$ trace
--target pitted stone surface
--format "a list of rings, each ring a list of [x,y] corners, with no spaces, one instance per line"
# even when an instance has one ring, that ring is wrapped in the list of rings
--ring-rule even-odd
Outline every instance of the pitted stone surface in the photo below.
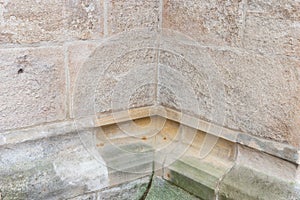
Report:
[[[108,112],[143,106],[153,105],[155,100],[155,78],[157,57],[158,51],[156,50],[157,42],[157,38],[154,32],[142,30],[136,30],[129,33],[124,33],[110,39],[102,44],[94,50],[78,72],[75,84],[73,83],[74,92],[72,96],[73,116],[77,117],[90,115],[96,112]]]
[[[179,31],[196,39],[201,42],[219,45],[229,45],[236,46],[239,42],[240,38],[239,37],[240,27],[242,24],[242,1],[238,0],[218,1],[210,1],[200,0],[196,1],[192,0],[188,0],[183,2],[179,0],[164,0],[163,21],[163,28],[172,29]]]
[[[64,61],[62,48],[58,47],[48,47],[50,48],[24,49],[5,49],[0,50],[2,57],[0,63],[0,119],[0,131],[3,130],[23,127],[35,125],[46,122],[61,120],[65,119],[66,112],[65,103],[65,78]]]
[[[300,85],[299,70],[300,62],[298,59],[281,56],[270,56],[260,55],[239,50],[234,50],[214,48],[205,48],[200,46],[185,38],[175,34],[171,37],[172,33],[169,31],[161,33],[159,60],[158,87],[159,101],[162,105],[193,114],[197,115],[201,118],[226,127],[264,138],[288,143],[297,146],[300,144],[300,138],[297,130],[300,126],[298,121],[300,113],[300,102],[298,97],[300,93]],[[191,103],[191,98],[196,98],[195,103]],[[188,95],[187,90],[192,90]],[[167,51],[163,49],[172,49]]]
[[[292,144],[298,146],[300,141],[295,127],[300,127],[297,123],[297,116],[299,116],[299,111],[300,99],[299,101],[300,83],[299,74],[298,70],[300,61],[296,59],[291,59],[284,57],[269,57],[247,53],[237,52],[224,50],[220,51],[211,51],[211,56],[218,67],[223,77],[226,96],[226,120],[224,125],[231,128],[238,129],[251,134],[262,137]]]
[[[244,47],[258,52],[270,54],[278,54],[290,56],[300,56],[300,41],[300,16],[299,12],[300,6],[300,2],[291,0],[276,0],[266,1],[252,0],[248,2],[246,13],[244,39]]]
[[[74,38],[79,39],[93,39],[101,37],[103,30],[103,3],[97,0],[61,1],[52,1],[44,0],[40,1],[32,0],[25,1],[19,0],[8,0],[0,2],[0,43],[5,44],[9,43],[18,44],[28,44],[49,41],[60,42]]]
[[[107,29],[109,35],[114,34],[132,29],[138,28],[142,28],[157,29],[159,22],[159,11],[160,13],[159,7],[160,1],[158,0],[145,1],[141,0],[129,0],[125,1],[121,0],[109,0],[107,4],[108,14],[108,31]]]

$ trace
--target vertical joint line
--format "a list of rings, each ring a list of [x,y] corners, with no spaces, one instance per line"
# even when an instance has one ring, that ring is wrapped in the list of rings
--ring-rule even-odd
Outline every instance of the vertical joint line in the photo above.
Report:
[[[108,20],[108,7],[107,9],[108,5],[108,1],[110,0],[103,0],[103,10],[104,8],[103,12],[104,10],[103,19],[103,25],[104,33],[104,37],[107,37],[108,35],[108,26],[107,28]]]
[[[64,44],[63,48],[64,52],[64,61],[65,83],[65,88],[66,92],[65,99],[65,103],[66,115],[67,119],[70,119],[71,117],[71,113],[70,115],[71,109],[71,95],[72,97],[70,86],[70,77],[69,64],[69,60],[68,45]]]

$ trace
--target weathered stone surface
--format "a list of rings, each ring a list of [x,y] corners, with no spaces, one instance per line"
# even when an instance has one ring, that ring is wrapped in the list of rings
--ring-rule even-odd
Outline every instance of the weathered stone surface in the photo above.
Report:
[[[127,199],[134,200],[140,200],[146,191],[148,185],[150,181],[150,177],[149,176],[129,182],[120,185],[109,189],[106,189],[98,193],[98,200],[109,200],[113,199],[124,200],[129,200]]]
[[[89,42],[79,42],[75,43],[71,43],[68,47],[68,66],[69,70],[70,88],[72,94],[73,88],[74,87],[73,85],[76,81],[77,75],[83,65],[88,59],[91,55],[97,46],[97,44]]]
[[[299,57],[300,37],[300,13],[299,15],[300,3],[297,1],[288,0],[286,1],[281,0],[261,1],[256,0],[248,1],[245,25],[244,42],[244,47],[249,49],[263,53],[274,54],[279,54],[291,56],[295,56]]]
[[[73,96],[73,110],[75,117],[101,112],[116,111],[129,108],[145,106],[154,104],[155,96],[155,79],[157,54],[157,50],[147,47],[156,45],[154,40],[152,44],[149,44],[152,38],[141,43],[142,46],[138,46],[139,42],[138,40],[132,41],[133,42],[123,40],[122,34],[120,40],[112,39],[112,42],[104,45],[97,48],[81,69],[77,76],[75,90]],[[109,55],[110,59],[102,59],[110,50],[112,54]],[[114,43],[118,45],[118,50],[114,51]],[[102,50],[106,48],[106,52]],[[143,77],[139,75],[143,73]],[[89,94],[96,94],[93,96]]]
[[[249,13],[246,18],[245,27],[243,46],[248,49],[261,53],[278,55],[276,54],[291,56],[295,56],[300,57],[300,20],[296,21],[288,20],[284,18],[274,18],[262,16],[256,14]]]
[[[206,1],[202,0],[198,1],[190,0],[183,2],[179,0],[164,0],[163,21],[163,28],[173,29],[181,32],[201,42],[217,45],[230,45],[234,46],[238,44],[240,39],[239,37],[240,27],[242,23],[242,1],[237,0],[221,1]]]
[[[225,96],[224,88],[222,85],[222,77],[212,59],[205,48],[196,45],[194,41],[184,35],[175,32],[171,30],[163,30],[160,36],[159,70],[158,75],[158,101],[165,106],[174,108],[193,115],[198,115],[198,117],[211,121],[218,124],[223,124],[225,108],[224,104]]]
[[[281,56],[264,56],[237,50],[219,49],[204,49],[191,44],[191,41],[170,32],[166,32],[162,34],[160,45],[161,49],[159,56],[158,93],[158,100],[160,104],[191,114],[195,114],[199,117],[217,124],[261,137],[291,144],[295,146],[299,145],[299,135],[296,129],[299,129],[300,103],[298,97],[300,93],[300,85],[299,72],[300,60]]]
[[[50,47],[48,48],[12,49],[0,50],[2,58],[0,64],[1,77],[0,82],[0,130],[17,128],[34,125],[45,122],[49,122],[64,119],[66,115],[65,102],[65,77],[64,60],[62,48],[58,47]]]
[[[181,189],[158,177],[154,177],[153,181],[152,182],[151,187],[145,199],[148,200],[163,200],[167,199],[178,200],[197,200],[198,198]]]
[[[82,145],[80,139],[76,133],[72,133],[67,135],[22,143],[17,146],[13,145],[1,147],[0,161],[0,189],[3,200],[18,199],[65,199],[88,192],[94,191],[108,186],[108,173],[106,167],[97,162]]]
[[[170,165],[164,165],[164,170],[163,177],[167,180],[200,198],[201,199],[215,199],[215,191],[222,177],[234,164],[235,150],[234,144],[227,141],[221,139],[217,140],[217,144],[209,144],[207,140],[204,139],[208,136],[205,133],[197,132],[192,141],[186,150],[183,155]],[[208,154],[203,158],[200,154],[203,148],[209,149]],[[194,135],[189,131],[185,133],[184,138],[188,138],[188,136]]]
[[[70,91],[70,97],[71,99],[73,92],[74,94],[74,84],[76,84],[76,79],[78,75],[78,74],[81,70],[81,68],[91,55],[96,48],[100,43],[100,41],[98,42],[83,42],[73,43],[68,46],[68,63]]]
[[[300,82],[298,69],[300,61],[296,59],[291,59],[284,57],[267,57],[259,55],[240,52],[235,52],[226,50],[220,51],[210,51],[211,56],[223,77],[226,97],[225,99],[226,107],[226,120],[223,125],[232,128],[237,129],[265,138],[276,140],[282,142],[288,142],[294,145],[299,145],[299,134],[295,131],[295,127],[300,127],[297,123],[297,118],[299,115],[299,103]]]
[[[119,0],[109,0],[107,5],[108,15],[107,27],[107,31],[109,35],[118,33],[123,31],[127,31],[131,29],[142,28],[157,29],[160,21],[159,16],[159,5],[160,1],[158,0],[145,1],[141,0],[131,0],[127,1]]]
[[[92,55],[86,61],[78,72],[75,85],[73,83],[74,90],[72,98],[73,107],[72,111],[72,115],[76,118],[93,114],[96,112],[111,110],[111,105],[108,106],[101,101],[102,105],[98,103],[102,100],[109,103],[110,98],[115,91],[114,88],[118,82],[120,88],[121,84],[133,90],[129,91],[124,88],[125,101],[131,99],[131,105],[138,106],[132,98],[135,98],[135,94],[139,93],[147,98],[152,92],[150,92],[152,86],[151,85],[155,79],[155,68],[151,69],[150,64],[154,65],[155,58],[152,49],[157,46],[156,37],[155,33],[144,30],[136,30],[129,33],[123,33],[109,39],[96,48]],[[148,104],[154,96],[152,97],[146,100],[146,99],[140,96],[137,99],[143,104],[143,100]],[[146,85],[150,87],[146,93],[137,89]],[[145,80],[144,78],[136,73],[144,73]],[[119,88],[118,92],[122,92],[123,89]],[[125,110],[130,103],[126,103]],[[101,97],[101,95],[105,95],[106,97]],[[122,96],[116,98],[122,99]],[[97,94],[97,96],[91,95],[92,94]],[[140,70],[145,72],[137,72]]]
[[[102,189],[104,190],[93,192],[93,193],[81,195],[77,197],[69,199],[72,200],[109,200],[113,199],[120,200],[140,200],[143,195],[146,191],[147,187],[150,182],[150,177],[148,176],[133,181],[127,182],[113,187]]]
[[[62,41],[74,38],[79,39],[97,38],[101,36],[103,31],[103,13],[102,9],[103,4],[95,0],[81,1],[50,1],[44,0],[40,1],[30,0],[26,1],[18,0],[8,0],[0,3],[0,43],[13,43],[20,44],[36,43],[44,41]]]
[[[68,35],[70,38],[81,39],[85,40],[88,39],[95,39],[100,38],[103,34],[104,29],[103,26],[103,0],[79,0],[75,1],[71,0],[67,0],[65,3],[65,24],[67,28]]]
[[[290,163],[269,155],[254,151],[247,148],[239,148],[239,152],[236,165],[230,171],[220,183],[219,198],[223,200],[228,199],[243,199],[247,200],[258,199],[270,199],[286,200],[284,199],[298,200],[300,195],[299,184],[296,179],[296,166]]]
[[[0,20],[1,24],[0,39],[1,43],[34,43],[42,41],[56,40],[55,41],[64,39],[64,31],[63,8],[64,6],[62,1],[52,1],[50,2],[45,0],[41,1],[30,0],[26,1],[21,0],[5,1],[0,3]]]
[[[253,0],[249,0],[248,3],[247,12],[252,13],[259,16],[263,16],[280,19],[285,19],[293,21],[299,21],[300,19],[300,14],[298,11],[300,7],[300,3],[299,1],[287,0],[273,0],[267,1]]]

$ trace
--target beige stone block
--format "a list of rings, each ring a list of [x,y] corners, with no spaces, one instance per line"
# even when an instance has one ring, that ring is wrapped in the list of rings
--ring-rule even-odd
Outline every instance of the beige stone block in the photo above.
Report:
[[[82,67],[88,59],[93,53],[97,46],[100,42],[79,42],[77,43],[73,43],[68,46],[68,66],[69,70],[70,88],[70,92],[72,95],[73,91],[73,88],[76,81],[76,78]]]
[[[0,3],[0,43],[4,44],[8,43],[21,44],[28,44],[49,41],[59,42],[74,39],[93,39],[101,37],[103,32],[103,5],[102,1],[90,0],[71,1],[71,0],[62,1],[52,0],[51,1],[45,0],[38,1],[34,0],[29,0],[25,1],[21,0],[8,0]]]
[[[142,28],[157,29],[159,22],[159,0],[144,1],[142,0],[130,0],[126,1],[120,0],[109,0],[107,4],[108,16],[107,27],[107,31],[109,35],[114,34],[132,29],[138,28]]]
[[[300,15],[299,11],[300,7],[300,3],[299,1],[289,0],[271,0],[267,1],[255,0],[248,0],[247,11],[249,13],[255,14],[255,15],[259,16],[263,16],[272,18],[283,19],[294,21],[300,21]]]
[[[0,50],[1,59],[0,64],[0,130],[18,128],[53,121],[62,120],[66,117],[65,102],[65,83],[64,54],[62,48],[58,47],[49,47],[45,48],[15,49],[6,49]]]
[[[300,57],[300,21],[294,21],[280,18],[276,19],[274,18],[257,16],[258,14],[251,14],[247,14],[245,25],[243,45],[246,49],[249,49],[261,53],[276,55],[281,54],[279,55],[295,56]]]
[[[265,56],[238,51],[203,49],[199,48],[199,53],[197,58],[203,62],[198,62],[188,56],[180,57],[178,45],[174,49],[177,53],[161,50],[159,56],[158,96],[158,100],[160,104],[201,118],[223,126],[264,138],[288,143],[296,146],[300,144],[300,139],[296,130],[300,128],[298,120],[300,104],[299,100],[300,88],[299,70],[300,64],[300,60],[281,56]],[[202,52],[208,53],[207,58],[211,60],[211,64],[201,57]],[[182,50],[187,48],[188,46],[181,45]],[[190,53],[196,56],[193,52],[191,46]]]
[[[74,88],[73,97],[72,95],[74,117],[90,115],[99,112],[107,112],[116,111],[144,106],[153,105],[155,100],[155,78],[157,54],[157,50],[147,48],[130,51],[118,57],[109,64],[103,64],[101,59],[97,60],[94,56],[99,53],[95,52],[90,59],[86,62],[77,75],[77,79]],[[87,70],[91,68],[94,68],[88,72]],[[88,75],[94,71],[94,73],[90,76]]]
[[[66,6],[65,10],[66,26],[68,30],[68,36],[75,39],[84,39],[82,40],[91,39],[96,39],[100,38],[103,34],[104,29],[103,28],[103,0],[66,0],[65,6]]]
[[[183,1],[177,0],[164,0],[163,21],[163,28],[172,29],[179,31],[189,36],[202,43],[207,43],[217,45],[230,45],[234,46],[238,44],[239,38],[240,27],[242,23],[242,1],[237,0],[221,1],[210,1],[200,0],[196,1],[192,0]]]
[[[62,1],[50,1],[44,0],[40,1],[30,0],[25,1],[19,0],[10,0],[8,1],[4,1],[4,3],[0,3],[0,34],[0,38],[1,43],[34,43],[42,41],[56,41],[64,39],[64,35],[65,27],[64,29],[63,10],[64,5]]]
[[[300,65],[300,61],[296,59],[292,59],[285,57],[270,57],[242,52],[235,52],[227,50],[209,51],[223,78],[226,98],[225,99],[226,113],[225,111],[226,120],[223,124],[227,127],[240,130],[263,138],[270,139],[295,145],[299,145],[299,135],[295,129],[299,130],[299,126],[295,128],[297,117],[299,114],[299,100],[300,82],[298,69]]]
[[[155,88],[153,84],[155,81],[155,72],[158,52],[155,48],[157,44],[156,35],[152,32],[141,30],[124,33],[98,44],[98,46],[84,63],[77,75],[76,81],[72,98],[72,116],[76,117],[91,115],[100,112],[112,111],[112,103],[111,99],[120,104],[113,110],[120,109],[124,109],[149,105],[149,102],[154,102],[155,92]]]

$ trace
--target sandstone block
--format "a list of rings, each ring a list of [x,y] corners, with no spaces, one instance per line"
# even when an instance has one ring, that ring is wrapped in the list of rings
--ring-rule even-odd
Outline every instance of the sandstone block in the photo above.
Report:
[[[108,18],[107,25],[108,31],[107,29],[109,35],[114,34],[132,29],[138,28],[142,28],[157,29],[159,22],[159,7],[159,0],[144,1],[142,0],[131,0],[127,1],[117,0],[109,0],[107,7],[108,11]]]
[[[12,49],[0,50],[0,53],[2,58],[0,62],[0,95],[0,130],[18,128],[53,121],[62,120],[66,117],[65,100],[65,77],[64,60],[62,48],[56,47],[48,48]]]
[[[50,1],[44,0],[40,1],[30,0],[26,1],[18,0],[8,0],[0,4],[0,44],[5,44],[9,43],[18,44],[29,44],[47,41],[61,42],[66,40],[75,39],[92,39],[101,37],[103,30],[103,3],[96,0],[81,1]]]
[[[164,0],[163,21],[163,28],[172,29],[179,31],[189,36],[202,43],[208,43],[216,45],[230,45],[234,46],[238,44],[239,38],[240,27],[242,23],[242,1],[237,0],[223,1],[208,1],[202,0],[196,1],[190,0],[186,1],[174,0]]]

